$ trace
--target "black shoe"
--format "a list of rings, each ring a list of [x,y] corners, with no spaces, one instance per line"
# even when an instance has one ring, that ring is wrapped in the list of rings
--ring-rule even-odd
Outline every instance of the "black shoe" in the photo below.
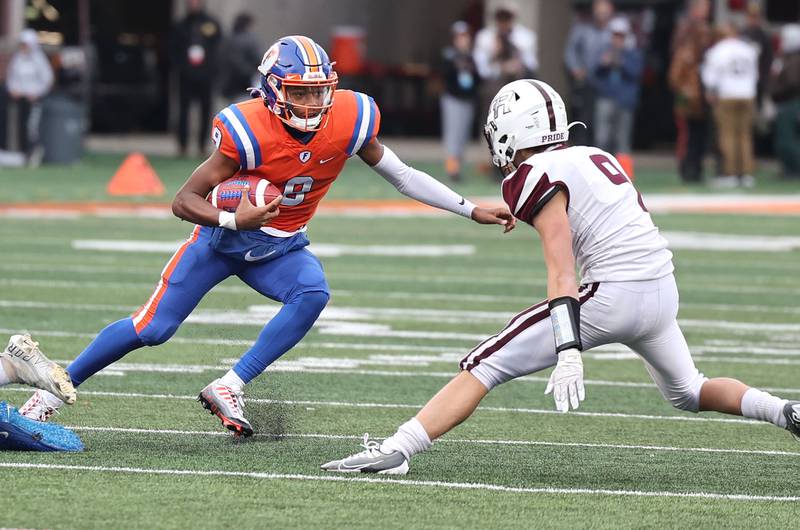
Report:
[[[790,401],[784,406],[783,411],[787,424],[786,429],[800,442],[800,401]]]

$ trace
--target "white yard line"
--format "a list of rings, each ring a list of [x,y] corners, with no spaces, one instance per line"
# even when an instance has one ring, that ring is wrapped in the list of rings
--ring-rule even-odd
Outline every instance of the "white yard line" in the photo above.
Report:
[[[268,371],[311,374],[331,374],[407,378],[428,377],[432,378],[451,379],[456,375],[457,371],[414,371],[358,369],[362,365],[397,366],[427,366],[429,361],[414,362],[412,358],[407,360],[401,359],[363,359],[304,357],[285,361],[277,361],[269,367]],[[95,375],[123,376],[130,372],[151,373],[192,374],[227,371],[238,359],[225,359],[220,365],[211,365],[154,363],[133,363],[117,362]],[[652,382],[633,382],[585,379],[584,383],[589,386],[605,386],[614,387],[656,389]],[[758,387],[765,391],[789,394],[800,394],[800,389],[786,388]],[[538,383],[545,383],[550,379],[542,376],[522,376],[514,381]],[[55,361],[65,366],[69,361],[60,359]],[[724,362],[748,362],[733,358]],[[757,359],[752,364],[759,364]],[[454,364],[448,360],[447,364]]]
[[[477,283],[484,285],[501,285],[517,289],[525,287],[546,287],[546,279],[520,278],[482,277],[477,281],[475,276],[441,276],[429,275],[407,276],[395,274],[383,274],[359,272],[342,272],[330,271],[325,273],[333,284],[337,279],[352,279],[360,282],[373,281],[385,284],[407,284],[460,285],[473,286]],[[153,287],[155,282],[144,283],[140,282],[111,282],[64,280],[53,280],[10,278],[1,278],[0,284],[49,288],[80,289],[92,288],[113,289],[127,288],[136,289]],[[705,282],[681,281],[679,286],[686,292],[720,292],[728,294],[758,294],[795,295],[800,294],[800,288],[792,286],[773,286],[716,284],[710,280]],[[235,293],[246,292],[254,292],[249,287],[243,286],[223,285],[214,287],[214,291]],[[532,302],[539,301],[536,297],[532,296],[528,299]]]
[[[503,445],[590,448],[655,451],[664,452],[689,452],[746,455],[799,457],[800,452],[721,448],[663,446],[619,444],[584,442],[556,442],[533,440],[499,440],[477,439],[461,439],[444,437],[437,440],[435,443],[486,445]],[[73,430],[89,432],[104,432],[160,435],[209,436],[216,437],[233,437],[231,432],[162,429],[123,428],[113,427],[78,426],[66,426]],[[314,433],[285,433],[281,434],[257,433],[253,436],[273,439],[290,438],[301,438],[332,440],[362,440],[364,436]],[[386,437],[374,437],[381,440]]]
[[[471,245],[361,245],[339,244],[325,244],[317,243],[309,246],[309,250],[320,257],[361,256],[418,257],[462,256],[475,254],[475,247]],[[90,250],[145,253],[172,253],[182,242],[178,241],[126,240],[120,239],[108,240],[72,240],[72,248],[79,250]]]
[[[683,415],[679,416],[636,414],[608,412],[594,412],[572,411],[570,415],[575,416],[666,421],[714,423],[727,423],[741,425],[766,426],[770,424],[753,420],[729,418],[703,417]],[[367,409],[403,409],[418,410],[423,406],[419,404],[376,403],[360,402],[328,401],[306,400],[279,400],[252,398],[247,398],[248,403],[277,404],[311,407],[321,406],[325,407]],[[82,395],[105,397],[144,398],[148,399],[196,401],[197,395],[150,394],[146,393],[98,391],[81,391]],[[567,416],[555,410],[526,408],[479,406],[478,411],[529,414],[559,415]],[[0,392],[20,392],[31,393],[29,388],[16,388],[2,387]]]
[[[222,470],[195,470],[72,465],[17,463],[2,462],[0,467],[14,469],[54,470],[177,476],[231,477],[267,480],[286,480],[347,483],[384,484],[449,489],[480,490],[524,494],[582,495],[641,497],[695,498],[709,500],[742,501],[791,502],[800,501],[800,496],[767,496],[710,492],[651,491],[577,488],[527,488],[485,483],[468,483],[384,478],[358,477],[335,475],[314,475],[232,471]]]

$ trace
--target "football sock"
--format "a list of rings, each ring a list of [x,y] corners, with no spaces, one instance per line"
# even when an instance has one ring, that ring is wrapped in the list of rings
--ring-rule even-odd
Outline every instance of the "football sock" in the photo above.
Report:
[[[779,427],[786,428],[786,420],[783,414],[783,408],[787,401],[771,395],[755,388],[750,388],[745,393],[742,399],[741,406],[742,416],[749,418],[769,422]]]
[[[233,369],[245,384],[249,382],[264,371],[269,365],[298,343],[303,338],[314,323],[329,299],[329,294],[320,291],[299,294],[292,302],[285,304],[263,329],[254,345],[245,353]]]
[[[40,390],[39,394],[44,403],[49,407],[56,409],[59,409],[64,403],[62,400],[49,392],[44,390]]]
[[[245,383],[232,368],[224,376],[219,379],[219,383],[232,388],[239,390],[241,390]]]
[[[15,382],[16,378],[16,370],[12,367],[10,362],[5,359],[0,359],[0,386]]]
[[[132,350],[142,347],[144,344],[137,335],[133,322],[129,317],[113,323],[104,328],[86,348],[66,369],[76,387],[97,372],[123,357]]]
[[[387,449],[400,451],[409,459],[414,455],[422,452],[431,447],[432,443],[427,433],[422,425],[416,418],[413,418],[400,426],[394,435],[384,440],[381,446],[382,449]]]

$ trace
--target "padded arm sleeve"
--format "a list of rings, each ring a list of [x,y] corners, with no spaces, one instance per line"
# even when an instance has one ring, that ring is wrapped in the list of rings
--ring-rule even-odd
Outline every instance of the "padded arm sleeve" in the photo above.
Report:
[[[399,192],[413,199],[434,207],[452,212],[465,217],[470,218],[475,205],[426,173],[415,169],[402,162],[396,154],[384,145],[384,150],[382,158],[372,169],[393,185]]]

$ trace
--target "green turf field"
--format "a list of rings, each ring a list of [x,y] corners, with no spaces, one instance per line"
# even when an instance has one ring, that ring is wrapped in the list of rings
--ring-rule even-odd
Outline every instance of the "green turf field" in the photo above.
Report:
[[[641,362],[614,345],[586,355],[587,399],[577,414],[555,415],[551,398],[543,395],[547,372],[505,385],[489,395],[474,417],[413,461],[410,475],[396,479],[321,474],[319,463],[356,451],[362,434],[388,436],[456,372],[458,359],[483,337],[501,329],[509,316],[543,298],[546,274],[534,231],[524,225],[510,235],[454,217],[380,218],[320,216],[308,231],[313,243],[336,245],[463,245],[475,247],[468,255],[427,257],[345,255],[322,257],[332,291],[332,310],[294,351],[248,388],[247,411],[259,435],[246,441],[233,440],[193,399],[201,388],[228,368],[254,338],[275,305],[230,279],[211,292],[169,344],[137,351],[80,387],[79,401],[56,418],[77,429],[88,449],[82,454],[0,453],[1,527],[94,528],[242,527],[249,528],[395,528],[574,527],[623,528],[794,527],[797,523],[800,469],[800,446],[783,430],[709,414],[696,416],[673,410],[652,386]],[[60,219],[4,218],[0,232],[0,327],[3,335],[28,328],[52,358],[68,362],[102,326],[130,313],[147,299],[169,254],[76,249],[78,240],[143,240],[174,242],[186,237],[191,226],[177,220],[80,217]],[[676,250],[676,265],[682,300],[680,318],[700,369],[708,375],[730,375],[793,399],[800,399],[799,251],[770,252]],[[96,185],[118,160],[99,156],[80,168],[43,170],[41,180],[53,184],[45,190],[29,172],[14,201],[106,199]],[[770,236],[797,236],[798,218],[707,215],[656,216],[662,230]],[[375,191],[364,187],[368,173],[352,171],[334,186],[335,197],[392,197],[391,189],[377,177]],[[171,191],[182,181],[186,164],[161,160],[159,171]],[[30,392],[12,387],[0,391],[0,398],[21,405]],[[494,187],[474,182],[476,194],[489,194]]]

